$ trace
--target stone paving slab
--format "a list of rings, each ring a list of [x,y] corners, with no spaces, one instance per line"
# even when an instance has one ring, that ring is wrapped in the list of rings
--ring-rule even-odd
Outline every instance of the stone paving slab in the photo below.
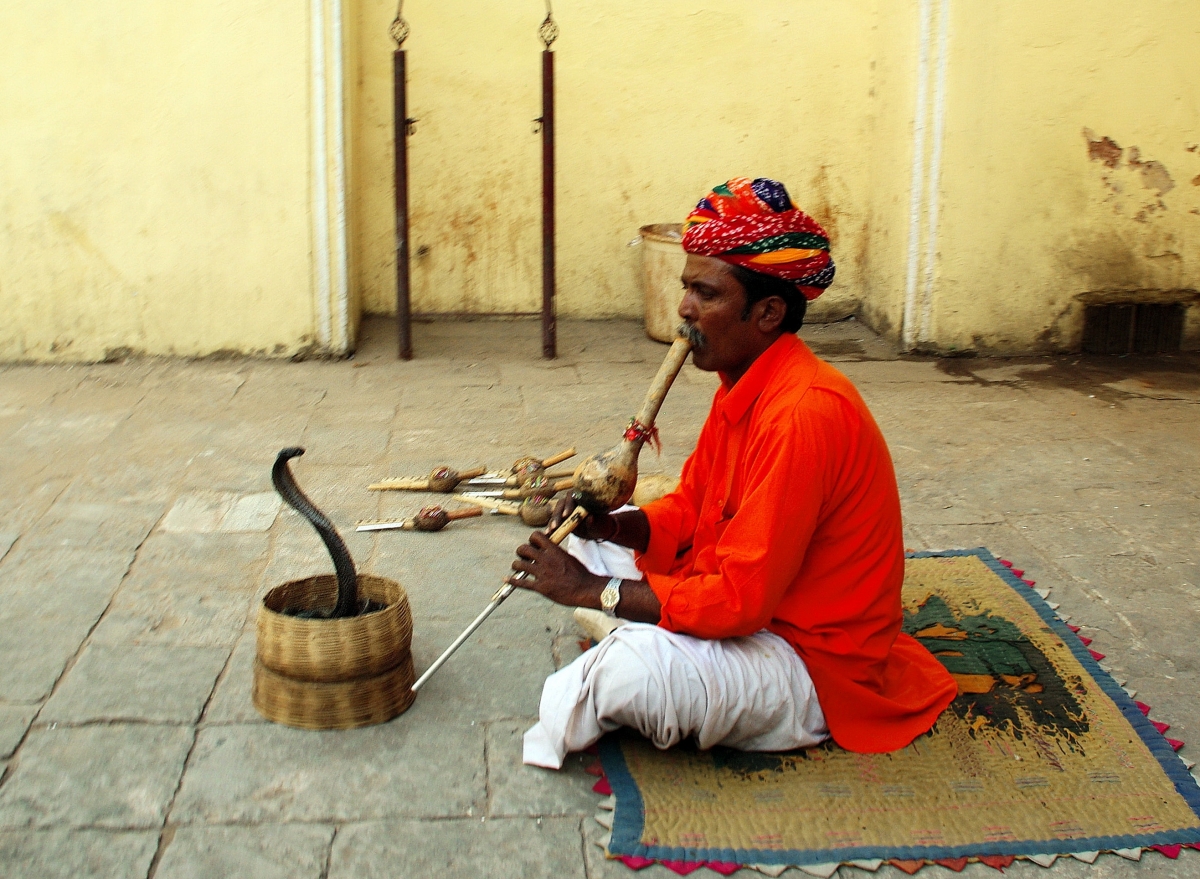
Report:
[[[399,387],[385,387],[379,390],[367,389],[359,391],[341,391],[334,400],[327,396],[314,408],[309,424],[310,428],[344,427],[348,424],[367,425],[386,425],[390,429],[397,413],[398,401],[402,391]]]
[[[71,485],[71,478],[45,473],[40,461],[23,466],[13,461],[6,448],[6,471],[0,471],[0,492],[6,502],[0,513],[0,526],[6,531],[15,530],[21,533],[32,527],[58,497],[62,495]],[[6,472],[8,466],[12,466],[12,471]]]
[[[28,407],[38,407],[51,403],[56,395],[63,393],[78,385],[82,378],[82,372],[72,366],[50,366],[43,369],[34,370],[18,366],[6,365],[0,368],[0,399],[6,407],[21,409]]]
[[[160,526],[160,530],[166,533],[211,533],[219,530],[220,523],[232,505],[236,495],[225,492],[198,492],[185,495],[177,500],[167,513]]]
[[[218,725],[263,723],[267,722],[254,708],[251,699],[254,660],[256,655],[256,635],[253,626],[247,626],[234,647],[231,655],[214,689],[203,718],[205,724]]]
[[[19,547],[6,558],[0,568],[3,575],[0,579],[0,620],[7,621],[37,617],[65,620],[78,618],[93,620],[102,612],[128,572],[135,557],[133,550],[27,549]]]
[[[147,875],[158,844],[159,831],[132,831],[72,830],[58,828],[43,830],[0,831],[0,861],[5,879],[82,879],[86,877],[103,877],[107,879],[144,879]]]
[[[192,457],[185,462],[179,477],[179,489],[183,491],[222,491],[234,493],[272,491],[270,476],[271,461],[257,459],[247,460],[238,454],[228,453],[218,455],[215,449],[210,448]]]
[[[108,460],[95,467],[92,458],[82,473],[78,474],[61,493],[60,500],[67,502],[104,503],[152,503],[161,505],[164,510],[173,500],[177,489],[171,480],[164,480],[162,463],[146,460]]]
[[[30,731],[0,791],[0,827],[95,827],[117,829],[161,828],[194,735],[191,727],[115,724],[102,726],[41,728]]]
[[[124,593],[115,600],[112,608],[98,626],[92,636],[95,643],[113,645],[154,645],[186,648],[209,647],[233,647],[245,617],[246,598],[214,584],[201,590],[195,587],[165,590],[154,593]]]
[[[203,451],[211,442],[209,425],[189,410],[176,412],[139,409],[115,428],[94,450],[88,462],[89,469],[102,474],[114,474],[130,462],[157,465],[163,477],[168,474],[184,460]]]
[[[478,722],[536,715],[543,680],[555,671],[551,636],[546,633],[539,644],[520,646],[504,646],[481,639],[469,641],[460,648],[422,689],[411,712],[422,718],[450,719],[465,716]],[[428,621],[414,637],[412,652],[417,669],[427,668],[466,626]]]
[[[187,826],[176,828],[158,864],[154,879],[291,879],[321,879],[325,878],[329,851],[334,835],[334,827],[302,824],[263,824],[253,827],[225,826]]]
[[[10,702],[25,703],[41,701],[48,696],[71,658],[77,653],[89,627],[86,623],[73,625],[35,619],[28,621],[17,631],[7,630],[0,638],[0,699]]]
[[[281,498],[272,491],[239,496],[234,502],[229,512],[223,517],[218,530],[225,533],[252,533],[269,531],[281,507]]]
[[[25,734],[37,713],[37,707],[33,705],[0,705],[0,759],[10,757]]]
[[[65,402],[58,407],[41,409],[12,435],[13,442],[18,447],[40,452],[53,448],[59,456],[60,467],[68,467],[71,460],[100,445],[122,422],[127,416],[128,412],[72,412]]]
[[[198,492],[182,496],[167,513],[159,527],[166,533],[244,533],[265,532],[270,529],[280,508],[280,498],[273,492],[239,495],[228,492]]]
[[[298,445],[310,449],[309,459],[313,465],[355,465],[367,460],[376,459],[386,451],[391,437],[391,425],[363,424],[354,419],[340,425],[309,425]]]
[[[266,534],[204,534],[155,532],[147,539],[119,592],[91,636],[93,642],[112,646],[127,645],[198,647],[232,647],[239,636],[261,575],[269,540]]]
[[[211,450],[215,455],[230,456],[238,459],[262,461],[268,476],[276,452],[283,447],[302,445],[300,440],[312,414],[311,407],[288,408],[282,400],[267,404],[247,401],[239,395],[235,402],[211,422],[207,436],[206,448],[199,456]]]
[[[580,858],[579,818],[474,819],[430,822],[404,821],[355,824],[342,828],[335,838],[328,879],[391,879],[401,876],[424,877],[486,877],[496,879],[586,879],[587,874]]]
[[[107,607],[134,555],[130,552],[66,550],[50,551],[43,550],[11,554],[0,567],[0,701],[36,702],[47,696],[64,668]]]
[[[483,724],[473,725],[467,720],[413,722],[411,710],[386,724],[358,730],[318,732],[292,729],[273,724],[215,726],[200,730],[171,818],[181,823],[235,823],[344,822],[403,816],[448,817],[481,811],[486,800]]]
[[[2,561],[20,535],[20,532],[0,532],[0,561]]]
[[[157,504],[58,502],[40,520],[37,529],[27,535],[23,548],[28,550],[70,548],[135,551],[164,512],[162,506]]]
[[[938,369],[936,360],[896,360],[885,362],[838,362],[838,369],[855,383],[886,384],[931,383],[946,385],[958,384],[969,385],[974,383],[969,377],[951,374]]]
[[[596,762],[598,758],[587,754],[571,754],[558,772],[525,765],[521,761],[523,733],[535,722],[536,716],[515,721],[498,721],[487,725],[488,779],[488,817],[553,816],[592,816],[600,797],[591,791],[598,778],[585,772],[586,767]]]
[[[229,590],[246,592],[254,589],[265,562],[271,539],[268,535],[253,533],[226,534],[216,533],[170,533],[155,529],[143,543],[123,585],[123,589],[151,591],[171,586],[187,586],[218,582]]]
[[[229,656],[229,649],[220,648],[138,647],[93,645],[85,648],[41,712],[39,721],[79,724],[95,721],[140,721],[166,723],[195,724],[212,692],[214,683]]]

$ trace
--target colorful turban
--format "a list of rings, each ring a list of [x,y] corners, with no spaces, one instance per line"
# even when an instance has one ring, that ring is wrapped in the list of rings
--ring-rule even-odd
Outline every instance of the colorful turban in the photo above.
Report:
[[[717,187],[699,202],[683,224],[683,249],[689,253],[714,257],[750,270],[777,277],[792,282],[808,300],[816,299],[833,280],[836,269],[829,252],[829,238],[818,223],[794,205],[782,183],[766,178],[735,178]]]

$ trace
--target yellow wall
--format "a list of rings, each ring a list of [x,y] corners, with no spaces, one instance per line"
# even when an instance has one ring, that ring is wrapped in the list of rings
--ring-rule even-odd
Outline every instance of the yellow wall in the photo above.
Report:
[[[0,58],[0,176],[0,291],[6,316],[0,326],[0,359],[97,360],[122,349],[154,353],[203,354],[224,349],[289,354],[313,340],[309,218],[308,12],[303,6],[260,0],[217,0],[205,3],[166,4],[152,0],[108,0],[84,4],[47,0],[36,5],[0,3],[0,32],[6,35]]]
[[[1161,291],[1200,288],[1200,71],[1196,60],[1200,37],[1200,5],[1192,0],[1161,0],[1133,4],[1057,3],[1011,0],[977,16],[973,3],[955,3],[951,29],[939,275],[931,340],[938,348],[1057,349],[1077,347],[1081,329],[1080,296],[1103,293],[1119,299],[1150,297]],[[1088,143],[1110,138],[1121,151],[1098,149]],[[1193,343],[1200,344],[1200,324],[1192,323]]]
[[[557,19],[559,314],[580,317],[641,314],[637,248],[628,246],[643,223],[677,222],[708,187],[738,173],[776,177],[831,231],[839,278],[813,311],[817,319],[854,313],[909,347],[937,350],[1057,350],[1078,347],[1085,300],[1170,298],[1200,287],[1200,78],[1193,57],[1200,42],[1200,4],[1187,0],[974,3],[967,0],[705,0],[559,1]],[[351,348],[360,313],[394,308],[390,0],[220,0],[200,5],[107,0],[81,5],[49,0],[36,8],[0,7],[6,49],[0,56],[0,212],[0,360],[90,360],[124,351],[200,355],[224,350],[279,355]],[[540,142],[531,122],[540,112],[540,3],[521,8],[503,0],[407,2],[410,115],[419,119],[410,146],[413,306],[422,313],[533,312],[540,305]],[[1190,311],[1187,345],[1200,348],[1200,306]]]
[[[837,248],[838,284],[822,302],[827,313],[854,311],[866,206],[872,3],[831,4],[814,0],[768,0],[760,3],[614,0],[601,5],[575,1],[553,4],[562,35],[555,44],[557,89],[558,309],[561,316],[640,315],[642,304],[636,250],[627,246],[644,223],[678,222],[708,189],[734,175],[773,176],[786,182],[796,200],[826,224]],[[409,141],[413,308],[419,312],[536,312],[541,302],[541,146],[531,121],[541,113],[540,3],[520,9],[502,0],[407,3],[410,115],[419,120]],[[367,311],[393,312],[395,296],[391,178],[391,44],[386,37],[395,2],[363,0],[360,17],[362,116],[357,122],[355,154],[365,180],[386,183],[358,189],[361,286]]]
[[[903,322],[904,300],[910,248],[913,147],[920,18],[917,0],[878,0],[878,21],[889,25],[876,28],[872,36],[872,76],[870,94],[871,120],[868,147],[870,169],[866,234],[868,245],[859,302],[861,316],[871,327],[892,338],[898,338]]]
[[[881,0],[881,18],[905,25],[878,49],[869,264],[863,302],[866,317],[913,347],[948,352],[969,349],[1009,352],[1079,350],[1084,302],[1129,301],[1193,301],[1200,284],[1200,79],[1194,57],[1200,41],[1200,4],[1183,0],[1122,4],[1020,0],[987,6],[956,0]],[[924,113],[917,112],[920,23],[926,21],[928,62]],[[918,167],[925,191],[913,202],[911,181],[918,120],[924,124],[925,140]],[[1185,347],[1200,347],[1200,307],[1189,310]],[[934,154],[939,112],[942,128],[940,163]],[[912,294],[911,322],[905,334],[905,295]],[[939,66],[945,72],[939,97]]]

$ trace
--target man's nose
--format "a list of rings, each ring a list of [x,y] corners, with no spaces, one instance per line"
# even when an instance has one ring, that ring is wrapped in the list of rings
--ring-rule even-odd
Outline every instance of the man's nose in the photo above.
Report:
[[[684,293],[677,311],[678,315],[685,320],[691,320],[697,315],[694,298],[691,292],[685,288]]]

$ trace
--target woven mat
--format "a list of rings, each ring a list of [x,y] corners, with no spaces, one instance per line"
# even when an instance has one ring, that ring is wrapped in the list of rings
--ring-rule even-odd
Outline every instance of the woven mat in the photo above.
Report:
[[[597,820],[612,827],[606,852],[634,867],[662,860],[682,873],[702,864],[728,873],[737,865],[757,865],[768,874],[792,864],[817,875],[830,875],[843,862],[871,868],[888,861],[911,872],[930,861],[958,867],[974,859],[1002,868],[1020,856],[1045,864],[1064,853],[1094,861],[1097,852],[1114,851],[1132,858],[1149,846],[1174,856],[1180,845],[1200,844],[1200,787],[1169,741],[1133,699],[1098,663],[1097,657],[1028,582],[982,549],[913,554],[907,562],[904,592],[905,628],[940,658],[959,683],[960,694],[929,732],[901,751],[878,755],[853,754],[830,744],[787,754],[750,754],[717,747],[705,753],[687,746],[661,752],[632,732],[609,736],[599,746],[604,775],[596,790],[615,794]]]

